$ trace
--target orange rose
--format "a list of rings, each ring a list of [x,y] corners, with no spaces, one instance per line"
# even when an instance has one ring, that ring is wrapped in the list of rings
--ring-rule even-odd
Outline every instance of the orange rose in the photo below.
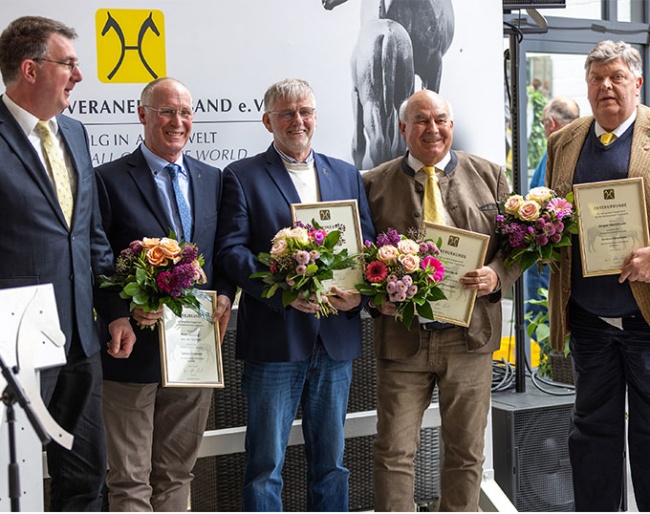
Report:
[[[156,245],[156,247],[148,249],[146,254],[148,262],[153,266],[166,266],[168,263],[168,258],[160,247]]]
[[[148,249],[153,248],[159,245],[160,243],[160,239],[158,238],[150,238],[144,237],[141,242],[143,248]]]
[[[180,254],[181,250],[179,243],[176,240],[168,238],[162,238],[159,243],[159,247],[168,258],[173,258]]]

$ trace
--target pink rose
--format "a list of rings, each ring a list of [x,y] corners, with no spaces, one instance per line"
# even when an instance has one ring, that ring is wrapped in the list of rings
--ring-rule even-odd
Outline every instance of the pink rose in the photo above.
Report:
[[[523,197],[520,195],[511,195],[506,201],[504,205],[505,211],[509,214],[516,215],[520,207],[524,201]]]
[[[530,200],[525,200],[521,205],[517,214],[518,218],[524,221],[535,221],[539,217],[540,211],[540,205],[536,201]]]
[[[284,254],[287,248],[287,244],[286,239],[279,239],[274,242],[272,247],[270,251],[270,254],[274,256],[279,256]]]
[[[409,255],[400,255],[399,260],[402,265],[407,273],[411,273],[418,269],[420,263],[420,259],[417,255],[413,255],[407,254]]]
[[[399,250],[402,254],[417,254],[419,250],[420,245],[414,241],[410,239],[403,239],[405,240],[400,240],[397,246]]]
[[[386,245],[379,248],[377,252],[378,258],[382,261],[387,264],[397,258],[398,254],[398,249],[394,246],[390,245]]]

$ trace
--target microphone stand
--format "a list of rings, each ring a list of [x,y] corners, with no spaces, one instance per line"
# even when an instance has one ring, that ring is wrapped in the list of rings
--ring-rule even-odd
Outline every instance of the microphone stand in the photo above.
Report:
[[[26,414],[29,421],[43,445],[48,444],[51,440],[38,418],[31,407],[30,401],[18,381],[16,375],[18,371],[17,367],[9,368],[0,355],[0,368],[7,384],[2,394],[2,401],[6,405],[10,459],[8,469],[9,495],[11,503],[11,512],[20,512],[20,498],[21,494],[19,466],[16,453],[15,424],[16,422],[14,404],[17,403],[22,407]]]

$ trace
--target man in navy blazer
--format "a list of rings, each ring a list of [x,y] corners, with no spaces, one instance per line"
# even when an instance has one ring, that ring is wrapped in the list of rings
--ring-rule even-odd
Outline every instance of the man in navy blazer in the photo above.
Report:
[[[221,335],[225,334],[234,289],[221,280],[214,266],[217,214],[222,190],[220,170],[182,154],[191,132],[193,115],[191,94],[183,84],[172,78],[162,78],[149,83],[142,91],[138,114],[144,129],[144,142],[133,153],[97,168],[99,197],[105,231],[116,255],[136,239],[166,237],[172,228],[179,239],[195,243],[205,259],[204,270],[208,281],[200,287],[219,291],[216,319],[220,321]],[[136,329],[138,341],[129,359],[118,361],[102,351],[104,374],[104,414],[107,436],[109,505],[112,511],[186,511],[193,468],[197,457],[212,399],[212,388],[162,388],[158,329]],[[191,213],[191,227],[182,221],[169,170],[170,163],[178,165],[177,175],[183,198]],[[152,325],[162,316],[162,310],[148,313],[137,307],[133,313],[134,320],[144,325]]]
[[[0,68],[6,89],[0,101],[0,218],[4,221],[0,243],[0,289],[47,283],[53,284],[61,327],[66,337],[66,365],[41,372],[41,392],[48,409],[60,426],[74,435],[73,447],[69,452],[55,443],[47,448],[48,469],[51,479],[50,511],[98,511],[101,506],[101,491],[106,471],[101,403],[102,379],[99,352],[101,344],[94,324],[93,305],[110,323],[111,341],[108,347],[112,357],[128,357],[136,337],[128,321],[128,308],[117,294],[94,289],[94,275],[113,273],[113,255],[101,225],[96,188],[86,132],[81,123],[60,114],[68,105],[70,92],[82,78],[72,40],[76,37],[75,31],[56,21],[45,18],[28,16],[13,21],[0,36]],[[36,129],[38,120],[46,122],[62,155],[73,196],[73,207],[70,224],[66,219],[53,184],[52,167]]]
[[[265,110],[262,121],[275,140],[266,152],[231,164],[224,170],[224,190],[217,244],[219,249],[218,264],[242,290],[238,313],[236,357],[244,360],[242,387],[248,403],[246,443],[247,457],[243,494],[243,511],[282,511],[282,466],[290,429],[299,404],[302,408],[302,425],[308,463],[307,484],[307,509],[317,511],[345,511],[348,507],[348,471],[343,465],[344,435],[343,430],[351,376],[351,362],[361,354],[360,295],[333,287],[330,302],[340,313],[317,319],[318,305],[298,298],[287,309],[282,306],[280,294],[268,299],[262,299],[263,282],[248,276],[264,269],[256,257],[261,252],[268,252],[275,232],[292,224],[290,204],[351,199],[358,200],[363,237],[373,239],[374,233],[360,175],[353,165],[312,151],[311,142],[316,124],[315,98],[310,86],[304,80],[288,79],[272,85],[264,96]]]

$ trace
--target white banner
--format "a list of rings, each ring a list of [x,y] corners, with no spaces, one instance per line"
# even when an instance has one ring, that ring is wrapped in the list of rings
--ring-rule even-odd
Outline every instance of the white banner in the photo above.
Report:
[[[173,76],[186,84],[192,94],[196,112],[193,133],[185,152],[220,168],[235,160],[264,151],[272,139],[261,122],[263,93],[270,84],[287,76],[308,79],[316,94],[318,126],[314,140],[315,150],[353,162],[352,144],[358,123],[354,116],[352,93],[360,79],[352,77],[351,58],[362,65],[367,56],[355,45],[379,40],[380,31],[390,30],[389,36],[398,38],[405,32],[393,21],[368,22],[380,16],[360,10],[383,5],[388,14],[398,9],[420,22],[430,15],[429,28],[444,15],[437,4],[453,3],[452,34],[431,33],[432,42],[443,36],[451,40],[442,58],[441,94],[453,105],[455,116],[455,148],[470,151],[501,164],[505,163],[502,58],[502,0],[348,0],[329,0],[338,6],[326,11],[321,0],[84,0],[23,0],[3,3],[0,15],[1,31],[18,16],[38,14],[56,19],[76,29],[79,35],[75,43],[84,80],[75,87],[67,114],[85,123],[91,137],[91,151],[95,166],[134,151],[143,133],[136,110],[142,86],[157,76]],[[427,49],[413,39],[412,56],[406,51],[396,54],[396,59],[417,61]],[[385,79],[399,81],[405,77],[394,77],[383,60]],[[376,164],[367,154],[359,167],[368,168]],[[413,82],[418,90],[422,81],[417,75]],[[409,34],[408,21],[402,23]]]

